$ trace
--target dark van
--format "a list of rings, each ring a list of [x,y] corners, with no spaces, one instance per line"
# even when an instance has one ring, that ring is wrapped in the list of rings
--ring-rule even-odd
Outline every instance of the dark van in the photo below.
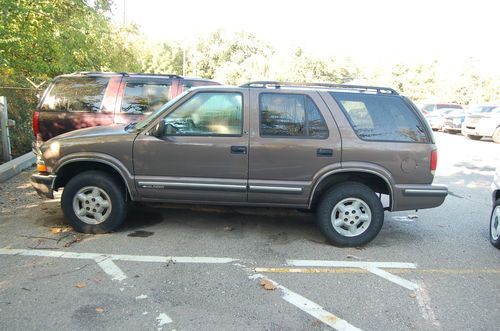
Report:
[[[171,99],[192,87],[212,85],[222,85],[217,82],[199,78],[186,78],[176,75],[136,74],[120,73],[87,72],[57,76],[46,90],[33,116],[33,129],[37,142],[42,142],[63,133],[82,128],[134,122],[139,120],[156,110]]]

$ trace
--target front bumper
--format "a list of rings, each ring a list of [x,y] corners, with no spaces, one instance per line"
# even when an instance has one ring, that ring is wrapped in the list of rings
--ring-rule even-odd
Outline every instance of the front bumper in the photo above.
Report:
[[[36,191],[40,196],[49,198],[53,199],[54,198],[53,191],[54,184],[56,177],[55,175],[47,175],[38,173],[34,173],[30,178],[30,180],[31,184]]]
[[[393,205],[391,211],[426,209],[440,206],[444,201],[448,193],[448,188],[444,185],[396,185],[394,189],[394,194]]]

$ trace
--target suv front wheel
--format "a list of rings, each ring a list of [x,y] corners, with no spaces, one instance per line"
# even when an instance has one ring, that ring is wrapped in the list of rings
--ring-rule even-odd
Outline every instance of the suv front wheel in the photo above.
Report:
[[[493,246],[500,249],[500,200],[497,200],[494,205],[492,211],[490,219],[490,242],[491,242]]]
[[[111,231],[118,227],[126,217],[127,211],[127,205],[122,185],[114,178],[102,172],[96,171],[87,171],[76,176],[69,181],[64,188],[61,200],[61,204],[64,215],[67,220],[77,231],[85,233],[106,233]]]
[[[348,246],[352,247],[365,245],[374,239],[382,228],[384,217],[384,210],[382,205],[375,192],[365,185],[358,183],[346,183],[334,187],[324,195],[317,211],[317,221],[321,231],[331,244],[338,246]]]

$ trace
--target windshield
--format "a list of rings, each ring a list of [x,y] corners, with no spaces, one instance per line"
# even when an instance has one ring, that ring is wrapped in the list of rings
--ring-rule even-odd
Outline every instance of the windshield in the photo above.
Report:
[[[188,91],[185,91],[179,95],[168,102],[156,111],[136,124],[135,126],[135,130],[140,130],[144,128],[159,117],[169,108],[188,93]]]

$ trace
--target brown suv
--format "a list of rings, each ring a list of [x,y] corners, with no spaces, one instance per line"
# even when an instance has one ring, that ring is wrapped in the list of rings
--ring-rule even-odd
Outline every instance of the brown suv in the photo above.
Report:
[[[138,74],[94,72],[84,72],[57,76],[46,90],[33,116],[33,128],[36,139],[39,143],[66,132],[88,127],[124,123],[139,120],[156,110],[171,99],[191,87],[221,84],[214,81],[197,78],[186,78],[174,75]]]
[[[65,217],[78,231],[94,233],[108,232],[119,226],[126,216],[128,201],[285,207],[316,210],[320,230],[334,245],[355,246],[366,244],[376,236],[382,227],[385,210],[394,211],[429,208],[441,205],[447,194],[446,186],[432,186],[437,160],[437,152],[432,133],[423,116],[411,101],[389,88],[320,84],[289,84],[273,82],[255,82],[236,87],[203,87],[188,90],[139,123],[86,129],[67,133],[48,141],[36,150],[38,172],[32,175],[32,184],[39,193],[53,198],[53,191],[64,187],[61,203]],[[381,195],[388,196],[386,206],[382,204]]]

